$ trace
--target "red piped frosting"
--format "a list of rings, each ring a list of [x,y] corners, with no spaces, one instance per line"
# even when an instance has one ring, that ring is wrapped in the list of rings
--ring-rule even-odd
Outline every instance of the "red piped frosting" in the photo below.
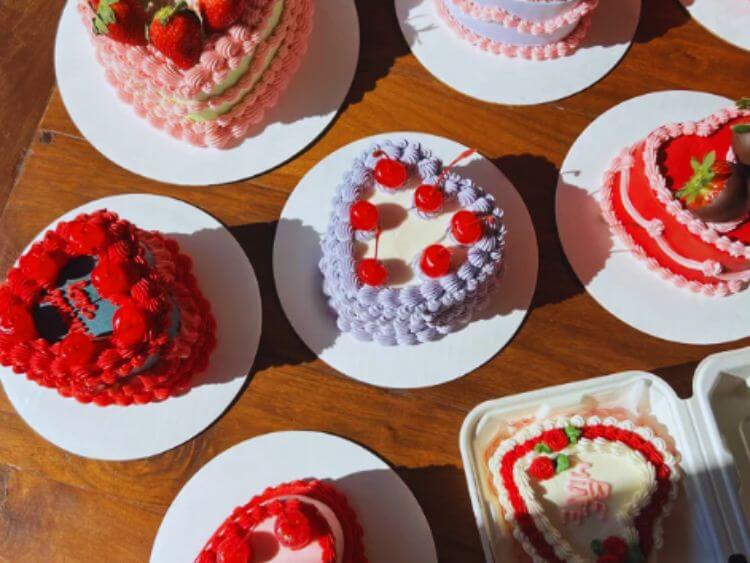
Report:
[[[45,233],[8,273],[6,282],[0,286],[0,363],[45,387],[55,388],[63,396],[102,406],[160,401],[185,391],[194,375],[205,370],[215,343],[215,324],[208,301],[203,297],[191,272],[191,260],[179,252],[178,244],[156,232],[143,231],[110,211],[81,215],[71,222],[60,222],[56,228]],[[112,333],[96,336],[88,331],[85,320],[94,318],[97,308],[86,289],[90,282],[103,298],[115,306]],[[49,341],[41,336],[34,317],[35,308],[43,304],[53,306],[64,322],[67,332],[59,339]],[[55,286],[62,269],[73,259],[89,256],[97,261],[89,281],[79,280],[63,289]],[[179,311],[179,327],[173,327],[173,306]]]
[[[300,550],[315,542],[320,547],[320,563],[333,563],[338,560],[344,563],[368,563],[364,553],[363,532],[356,515],[344,495],[332,486],[316,480],[307,480],[288,483],[267,489],[243,506],[236,508],[211,537],[196,558],[194,563],[219,563],[225,561],[252,563],[255,555],[252,545],[253,531],[266,520],[274,518],[274,536],[281,549]],[[343,545],[337,545],[335,536],[328,522],[311,500],[322,503],[333,512],[343,532]]]

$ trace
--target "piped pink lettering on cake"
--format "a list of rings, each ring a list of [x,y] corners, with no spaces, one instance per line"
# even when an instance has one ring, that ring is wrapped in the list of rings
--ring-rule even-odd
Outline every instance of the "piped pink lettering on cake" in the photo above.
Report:
[[[574,523],[579,524],[591,514],[595,514],[600,521],[607,518],[607,506],[605,501],[611,496],[612,488],[611,484],[592,478],[589,472],[590,464],[586,463],[580,463],[570,472],[566,486],[568,494],[565,505],[561,508],[563,521],[565,524]]]

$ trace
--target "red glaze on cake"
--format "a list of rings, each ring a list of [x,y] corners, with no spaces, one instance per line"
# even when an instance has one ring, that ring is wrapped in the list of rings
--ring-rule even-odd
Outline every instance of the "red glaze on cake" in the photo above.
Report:
[[[191,259],[179,251],[178,243],[155,232],[144,231],[104,209],[91,214],[82,214],[70,222],[61,222],[30,248],[8,272],[6,282],[0,286],[0,363],[44,387],[54,388],[63,396],[102,406],[160,401],[187,390],[194,375],[205,370],[215,343],[215,324],[208,301],[204,298],[191,271]]]
[[[356,515],[343,494],[332,486],[316,480],[292,482],[269,488],[243,506],[236,508],[208,541],[196,558],[194,563],[218,563],[230,561],[238,563],[267,562],[278,562],[367,563],[362,540],[363,532]]]
[[[603,213],[614,233],[619,236],[638,257],[646,261],[648,267],[679,286],[711,296],[732,294],[745,289],[750,278],[750,224],[747,213],[748,188],[747,173],[749,162],[740,162],[732,148],[734,127],[750,122],[750,113],[745,102],[722,110],[702,120],[663,126],[653,132],[644,140],[624,150],[613,162],[605,175],[601,201]],[[732,195],[727,195],[716,210],[701,209],[702,203],[690,194],[690,183],[700,182],[708,194],[716,182],[720,190],[731,184]],[[721,222],[711,222],[705,217],[720,217]]]

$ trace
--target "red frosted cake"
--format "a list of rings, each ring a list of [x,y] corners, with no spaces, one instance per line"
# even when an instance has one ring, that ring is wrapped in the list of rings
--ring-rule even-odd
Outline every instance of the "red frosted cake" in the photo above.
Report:
[[[614,233],[624,241],[635,255],[644,260],[648,268],[675,284],[709,296],[733,294],[746,288],[750,277],[750,222],[747,217],[750,203],[750,100],[742,100],[734,106],[723,109],[700,121],[666,125],[655,130],[645,139],[626,149],[614,160],[605,176],[601,197],[603,213]]]
[[[234,563],[270,562],[305,563],[367,563],[362,540],[363,533],[356,514],[343,494],[332,486],[317,480],[306,480],[293,482],[270,488],[252,499],[244,506],[236,508],[208,541],[196,559],[194,563],[218,563],[230,561]]]
[[[252,127],[262,121],[265,111],[275,105],[299,65],[307,46],[312,27],[313,0],[197,0],[158,7],[166,2],[150,3],[156,7],[147,12],[138,0],[78,0],[78,8],[85,26],[91,30],[91,37],[98,61],[105,69],[107,81],[117,89],[118,96],[154,126],[194,145],[226,148],[236,145],[249,135]]]
[[[191,260],[179,251],[177,243],[156,232],[144,231],[105,209],[58,224],[30,248],[8,272],[7,280],[0,288],[0,363],[44,387],[54,388],[63,396],[102,406],[160,401],[187,390],[194,375],[205,370],[215,343],[215,325],[209,304],[203,296],[191,271]]]

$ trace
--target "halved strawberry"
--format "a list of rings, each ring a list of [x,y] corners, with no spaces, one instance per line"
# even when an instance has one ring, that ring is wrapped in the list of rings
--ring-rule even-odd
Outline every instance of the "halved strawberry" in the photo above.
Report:
[[[182,1],[175,5],[162,8],[156,12],[149,28],[149,38],[154,47],[175,63],[179,67],[183,69],[192,68],[199,60],[203,50],[203,39],[200,19],[194,12],[189,9],[186,2]]]
[[[214,32],[226,30],[237,21],[239,20],[243,13],[246,0],[199,0],[198,4],[201,16],[206,27],[207,31]]]
[[[693,170],[693,176],[676,195],[696,216],[708,222],[727,222],[741,219],[746,215],[748,207],[748,198],[747,179],[743,166],[723,160],[716,160],[716,152],[711,150],[700,163],[696,158],[691,158],[691,166]]]
[[[98,35],[106,35],[116,41],[133,45],[143,45],[147,43],[146,35],[147,15],[139,0],[91,0],[92,8],[96,11],[92,22],[94,33]]]

